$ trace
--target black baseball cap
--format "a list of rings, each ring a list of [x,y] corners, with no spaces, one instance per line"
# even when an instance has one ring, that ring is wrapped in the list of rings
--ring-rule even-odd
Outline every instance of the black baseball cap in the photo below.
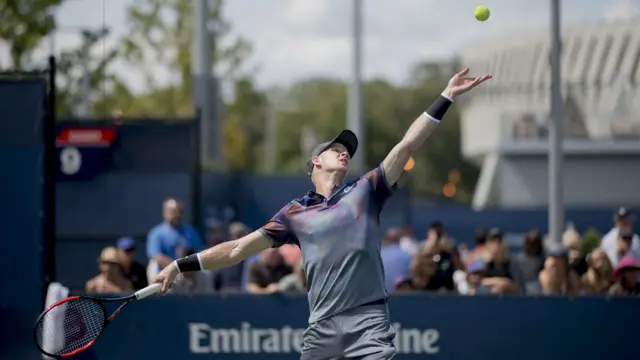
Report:
[[[308,175],[311,176],[314,165],[313,166],[312,159],[313,157],[318,156],[326,150],[332,145],[337,143],[344,145],[348,152],[351,158],[356,152],[358,145],[358,140],[356,136],[351,130],[345,129],[340,132],[335,138],[330,141],[319,144],[313,149],[307,161],[307,167]]]
[[[615,212],[614,217],[615,220],[634,219],[634,214],[628,209],[624,207],[621,207]]]

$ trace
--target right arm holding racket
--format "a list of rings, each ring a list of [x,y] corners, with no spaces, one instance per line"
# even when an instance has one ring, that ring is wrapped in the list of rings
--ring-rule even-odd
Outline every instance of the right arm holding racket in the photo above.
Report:
[[[184,272],[190,272],[204,270],[212,270],[232,266],[265,249],[272,247],[273,241],[267,237],[262,230],[257,230],[239,239],[222,243],[213,247],[192,255],[176,260],[162,270],[155,278],[154,283],[162,285],[162,294],[166,294],[171,287],[177,275]]]

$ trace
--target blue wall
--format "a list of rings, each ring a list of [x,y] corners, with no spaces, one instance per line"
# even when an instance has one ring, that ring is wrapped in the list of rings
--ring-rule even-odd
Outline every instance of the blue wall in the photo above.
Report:
[[[0,358],[4,358],[16,347],[31,346],[30,328],[43,303],[43,272],[42,267],[43,225],[45,197],[43,163],[45,154],[43,145],[46,90],[46,82],[42,80],[25,81],[18,82],[0,81],[0,156],[2,167],[0,174],[0,199],[3,207],[0,213],[0,223],[2,230],[0,237],[0,252],[4,258],[0,266]]]
[[[396,344],[400,358],[419,359],[427,355],[436,359],[521,360],[568,360],[637,359],[637,325],[640,321],[639,303],[637,299],[605,299],[527,298],[396,296],[390,299],[391,316],[397,330]],[[221,360],[266,358],[277,359],[299,359],[300,340],[308,317],[307,303],[304,297],[233,295],[224,297],[200,297],[188,298],[173,296],[133,304],[122,312],[108,328],[87,357],[100,360],[137,359],[171,360],[180,359],[184,360],[214,357]]]

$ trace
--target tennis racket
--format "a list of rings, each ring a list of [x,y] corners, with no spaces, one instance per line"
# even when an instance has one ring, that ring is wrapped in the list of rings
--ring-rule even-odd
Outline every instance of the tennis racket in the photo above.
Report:
[[[128,296],[117,298],[98,298],[86,296],[74,296],[58,301],[47,308],[39,317],[34,328],[34,340],[39,351],[45,355],[55,358],[64,358],[76,355],[90,348],[100,336],[106,327],[120,312],[127,305],[133,301],[142,299],[160,292],[162,284],[153,284]],[[122,302],[120,306],[109,316],[104,303],[113,303]]]

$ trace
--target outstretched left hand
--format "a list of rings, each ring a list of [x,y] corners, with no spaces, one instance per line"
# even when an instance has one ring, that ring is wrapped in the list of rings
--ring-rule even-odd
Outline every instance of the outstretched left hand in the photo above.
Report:
[[[466,68],[461,71],[457,73],[450,79],[446,89],[445,88],[444,94],[452,98],[454,98],[465,93],[470,90],[482,83],[492,78],[492,74],[486,74],[482,76],[478,77],[465,77],[469,72],[469,68]]]

